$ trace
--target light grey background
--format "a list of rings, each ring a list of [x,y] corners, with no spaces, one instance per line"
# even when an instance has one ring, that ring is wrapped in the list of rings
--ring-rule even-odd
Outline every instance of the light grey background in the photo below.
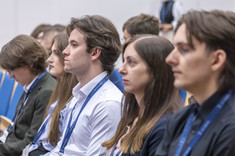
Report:
[[[117,28],[120,34],[120,37],[122,37],[122,26],[125,21],[131,17],[137,15],[141,13],[146,13],[154,15],[158,13],[159,4],[161,3],[161,0],[0,0],[0,22],[1,20],[0,29],[0,48],[14,37],[20,34],[30,34],[35,27],[41,23],[57,24],[58,23],[66,25],[70,22],[71,17],[79,17],[83,15],[90,15],[97,14],[102,15],[110,19],[114,24]],[[235,0],[178,0],[181,1],[185,12],[191,9],[201,10],[202,9],[207,10],[218,9],[235,11]]]

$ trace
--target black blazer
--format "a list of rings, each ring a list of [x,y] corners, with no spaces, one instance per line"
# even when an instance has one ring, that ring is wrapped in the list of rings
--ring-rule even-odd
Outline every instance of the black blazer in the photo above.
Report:
[[[161,117],[160,117],[158,121],[155,124],[152,129],[149,133],[144,141],[141,151],[134,154],[130,154],[130,152],[126,153],[127,154],[122,154],[122,156],[154,156],[157,148],[159,144],[163,138],[163,136],[167,126],[167,124],[169,120],[172,115],[172,113],[166,113]]]
[[[42,121],[46,107],[49,101],[49,99],[55,85],[56,81],[55,79],[51,77],[49,73],[46,73],[39,81],[35,87],[30,94],[26,103],[24,107],[21,111],[16,120],[12,129],[9,133],[6,139],[6,143],[0,143],[0,156],[17,156],[22,154],[22,151],[25,147],[27,145],[32,141],[38,130],[42,122]],[[17,105],[16,110],[16,115],[18,109],[22,103],[24,94],[23,94],[20,99]]]

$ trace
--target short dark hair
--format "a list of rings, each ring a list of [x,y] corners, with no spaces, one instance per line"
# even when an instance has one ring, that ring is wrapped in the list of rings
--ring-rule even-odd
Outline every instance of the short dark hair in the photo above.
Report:
[[[141,14],[137,16],[135,16],[127,20],[124,24],[122,29],[127,31],[131,36],[133,36],[137,34],[147,34],[158,35],[160,30],[159,26],[160,24],[160,20],[156,17],[151,15],[145,14]]]
[[[89,54],[93,48],[100,48],[101,50],[101,54],[99,58],[103,66],[103,69],[109,73],[107,74],[110,74],[114,67],[114,63],[118,58],[120,54],[121,49],[120,51],[121,45],[119,35],[117,30],[110,20],[98,15],[95,15],[91,16],[87,15],[80,18],[72,18],[71,23],[67,26],[67,30],[68,36],[75,29],[76,29],[84,33],[84,38],[86,42],[87,46],[87,50]]]
[[[54,36],[59,33],[65,32],[66,28],[67,27],[61,24],[56,24],[54,25],[53,25],[49,27],[46,29],[45,29],[44,33],[44,37],[49,34],[52,33],[54,33]]]
[[[235,92],[235,80],[234,82],[235,76],[235,50],[234,52],[235,46],[235,13],[230,11],[221,11],[217,10],[209,11],[198,11],[192,10],[182,16],[182,17],[179,21],[176,32],[181,24],[186,24],[186,33],[188,42],[192,49],[194,46],[192,40],[193,37],[203,44],[205,42],[208,53],[212,52],[214,50],[220,49],[224,50],[227,56],[226,60],[225,67],[221,74],[220,79],[219,90],[225,90],[231,87]]]
[[[41,24],[37,26],[32,32],[30,36],[34,37],[36,40],[38,37],[39,33],[44,32],[46,31],[44,30],[46,30],[50,27],[52,26],[49,24]]]
[[[47,53],[46,51],[37,40],[30,36],[26,35],[18,35],[13,39],[5,45],[3,47],[0,54],[0,66],[3,68],[7,70],[13,70],[19,67],[30,65],[32,66],[31,71],[34,74],[38,74],[46,70],[47,65],[46,61],[47,57]]]

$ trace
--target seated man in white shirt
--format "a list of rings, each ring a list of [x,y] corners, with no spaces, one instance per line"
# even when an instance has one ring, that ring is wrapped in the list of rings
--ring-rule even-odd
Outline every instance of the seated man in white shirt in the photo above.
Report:
[[[101,147],[101,143],[109,139],[114,135],[121,116],[121,103],[122,93],[108,78],[120,53],[120,47],[121,45],[118,32],[113,24],[108,20],[103,17],[96,15],[92,16],[87,16],[77,19],[73,19],[66,29],[69,36],[69,44],[63,52],[65,56],[64,61],[64,71],[74,74],[79,82],[73,89],[73,97],[70,102],[69,105],[71,112],[68,117],[67,126],[64,131],[62,138],[58,143],[55,149],[46,155],[65,155],[69,156],[73,155],[86,156],[98,156],[106,154],[105,148]]]

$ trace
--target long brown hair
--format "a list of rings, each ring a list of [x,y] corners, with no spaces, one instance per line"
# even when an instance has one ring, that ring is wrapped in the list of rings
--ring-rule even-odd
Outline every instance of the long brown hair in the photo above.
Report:
[[[49,103],[47,107],[47,110],[44,118],[47,116],[50,105],[57,101],[57,103],[51,115],[51,120],[49,132],[48,139],[51,145],[56,146],[57,142],[59,141],[59,137],[61,133],[59,130],[59,127],[60,113],[65,107],[68,101],[71,99],[72,95],[72,90],[73,88],[78,82],[75,76],[69,73],[65,73],[62,77],[58,77],[56,86],[51,95]],[[66,47],[68,44],[68,35],[65,33],[61,33],[56,36],[55,37],[53,43],[56,47],[58,51],[58,56],[60,60],[60,62],[64,65],[63,59],[64,59],[62,52]]]
[[[130,93],[125,93],[125,99],[123,111],[121,120],[118,126],[116,133],[114,137],[108,141],[102,144],[109,149],[113,147],[124,134],[126,133],[128,124],[134,121],[134,119],[138,117],[138,120],[135,126],[125,137],[122,142],[121,146],[121,150],[123,153],[127,153],[130,146],[130,153],[133,154],[140,151],[143,144],[144,140],[152,128],[161,116],[168,111],[173,112],[177,110],[180,106],[182,102],[180,98],[179,91],[173,86],[174,77],[170,66],[165,63],[165,59],[169,53],[174,49],[173,45],[167,40],[165,38],[151,35],[137,35],[131,39],[131,40],[124,44],[123,49],[123,54],[128,44],[134,43],[134,47],[139,56],[145,61],[151,74],[152,74],[152,78],[149,82],[145,90],[144,96],[139,107],[134,94]],[[138,112],[143,109],[143,114]]]

